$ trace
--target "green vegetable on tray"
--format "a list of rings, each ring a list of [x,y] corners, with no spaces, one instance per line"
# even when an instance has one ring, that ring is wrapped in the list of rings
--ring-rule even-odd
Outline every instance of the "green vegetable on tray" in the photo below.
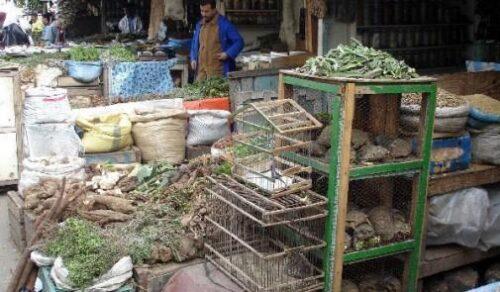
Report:
[[[410,67],[404,62],[396,59],[386,52],[363,46],[359,41],[353,39],[350,45],[340,45],[336,48],[331,50],[324,56],[320,56],[309,59],[303,67],[297,69],[299,72],[311,75],[330,77],[363,78],[368,79],[409,79],[419,77],[415,69]]]

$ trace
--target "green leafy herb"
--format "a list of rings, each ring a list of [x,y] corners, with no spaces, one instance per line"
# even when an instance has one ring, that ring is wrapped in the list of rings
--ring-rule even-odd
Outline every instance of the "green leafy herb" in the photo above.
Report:
[[[92,283],[92,280],[100,276],[110,269],[120,258],[120,254],[117,248],[112,241],[107,240],[104,236],[101,235],[97,227],[86,221],[78,219],[71,218],[66,220],[64,226],[58,230],[54,240],[47,243],[45,250],[49,256],[61,256],[65,265],[69,272],[69,280],[78,288],[83,288]]]
[[[83,46],[76,46],[78,47],[74,47],[69,50],[70,58],[71,60],[78,61],[86,62],[89,61],[99,61],[100,59],[100,51],[98,48],[91,46],[87,47]]]

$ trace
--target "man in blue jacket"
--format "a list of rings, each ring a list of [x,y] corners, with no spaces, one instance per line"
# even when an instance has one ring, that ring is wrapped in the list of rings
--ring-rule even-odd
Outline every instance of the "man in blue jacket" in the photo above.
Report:
[[[190,56],[192,69],[196,72],[196,78],[198,81],[218,76],[227,76],[227,73],[235,70],[235,59],[244,47],[244,41],[234,25],[225,17],[218,14],[216,7],[216,0],[202,0],[200,7],[202,19],[197,25],[193,38]]]

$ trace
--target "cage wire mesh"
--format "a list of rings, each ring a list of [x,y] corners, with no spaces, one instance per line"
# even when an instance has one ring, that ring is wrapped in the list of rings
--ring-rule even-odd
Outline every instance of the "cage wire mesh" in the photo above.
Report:
[[[259,189],[247,186],[227,176],[209,177],[210,185],[206,190],[207,198],[213,208],[207,218],[211,231],[205,240],[206,258],[249,291],[310,291],[323,288],[323,271],[319,268],[323,249],[326,245],[322,238],[322,229],[318,228],[318,220],[327,217],[325,198],[310,191],[304,191],[275,198],[270,198]]]
[[[368,291],[380,291],[403,292],[403,278],[405,270],[405,262],[408,257],[407,253],[396,256],[383,258],[362,262],[344,266],[343,271],[342,288],[341,292]]]
[[[308,190],[311,186],[310,175],[313,169],[303,162],[310,158],[312,147],[312,136],[315,129],[321,128],[321,123],[301,107],[294,101],[289,99],[253,103],[245,106],[235,115],[237,134],[233,136],[234,146],[234,165],[233,174],[243,181],[254,185],[274,197],[282,196],[302,190]]]
[[[415,204],[413,195],[415,182],[419,177],[418,173],[410,173],[404,175],[388,176],[359,180],[351,180],[349,184],[348,205],[346,220],[345,241],[345,252],[354,252],[399,242],[411,239],[413,233],[412,210]],[[326,196],[328,188],[328,177],[316,174],[313,178],[313,191]]]
[[[421,154],[418,135],[423,123],[421,112],[423,108],[419,105],[408,107],[413,101],[415,94],[391,94],[387,95],[356,95],[350,154],[352,165],[356,167],[370,166],[376,164],[407,161],[421,158]],[[320,131],[314,131],[312,147],[312,158],[324,163],[328,163],[330,158],[331,129],[329,125],[332,120],[331,112],[332,102],[335,95],[323,93],[316,90],[294,88],[293,98],[298,104],[325,125]]]

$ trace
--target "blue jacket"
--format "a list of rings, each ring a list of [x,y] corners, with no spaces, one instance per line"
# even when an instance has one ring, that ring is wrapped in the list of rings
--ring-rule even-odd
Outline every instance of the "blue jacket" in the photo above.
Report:
[[[239,33],[236,28],[226,17],[220,15],[218,16],[219,36],[219,41],[220,41],[222,50],[227,54],[229,58],[224,62],[223,67],[224,73],[227,77],[227,73],[235,70],[235,59],[244,47],[244,43],[243,39]],[[191,47],[190,58],[191,60],[198,61],[199,49],[199,40],[202,22],[203,21],[199,21],[196,26]]]

